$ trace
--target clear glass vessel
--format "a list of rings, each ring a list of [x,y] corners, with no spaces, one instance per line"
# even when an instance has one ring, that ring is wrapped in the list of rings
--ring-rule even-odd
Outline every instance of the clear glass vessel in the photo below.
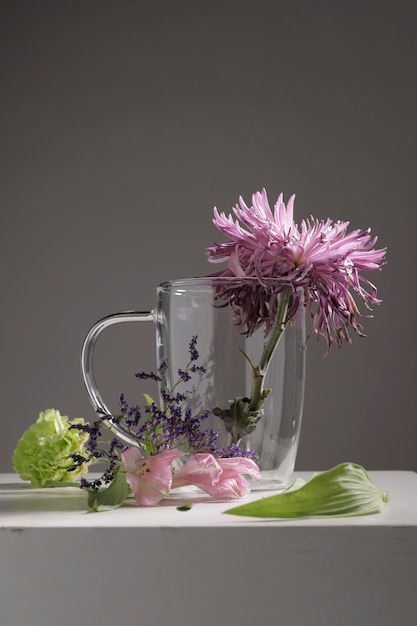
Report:
[[[242,293],[249,294],[246,304],[259,293],[260,285],[255,279],[210,277],[176,280],[164,283],[157,287],[155,310],[147,312],[132,311],[113,314],[97,322],[88,333],[82,350],[82,372],[87,391],[94,408],[105,414],[110,413],[96,385],[93,370],[93,355],[95,342],[100,333],[110,325],[123,322],[152,321],[156,329],[157,363],[167,362],[166,379],[168,388],[175,386],[175,392],[193,391],[186,400],[195,415],[199,410],[210,410],[210,416],[203,426],[219,430],[219,446],[227,446],[234,442],[246,451],[254,452],[261,471],[261,481],[251,481],[252,489],[282,489],[289,485],[295,464],[300,435],[304,395],[306,350],[305,323],[305,310],[302,300],[302,289],[296,292],[300,305],[265,360],[265,352],[272,333],[277,332],[275,327],[264,337],[264,324],[248,336],[245,327],[236,323],[236,308],[231,307],[221,294]],[[189,346],[193,337],[197,337],[198,365],[205,367],[205,372],[197,372],[190,381],[178,381],[178,373],[190,359]],[[118,436],[127,443],[133,444],[130,435],[117,424],[110,424]],[[285,291],[274,299],[274,310],[278,310]],[[258,385],[257,398],[262,402],[254,402],[254,379]],[[259,363],[263,363],[261,388],[259,382]],[[146,371],[146,363],[139,363],[138,368]]]

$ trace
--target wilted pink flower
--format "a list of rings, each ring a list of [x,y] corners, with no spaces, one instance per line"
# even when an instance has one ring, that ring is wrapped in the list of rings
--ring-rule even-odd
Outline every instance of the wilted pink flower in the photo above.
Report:
[[[137,504],[144,506],[154,506],[163,498],[169,494],[172,483],[172,473],[171,464],[174,460],[183,456],[183,453],[173,450],[165,450],[153,456],[143,457],[139,448],[131,447],[121,455],[126,472],[128,482],[133,491]]]
[[[285,206],[281,193],[272,213],[265,189],[252,195],[252,206],[248,207],[241,198],[233,210],[237,219],[214,210],[214,224],[230,240],[224,243],[216,243],[207,250],[209,261],[215,263],[228,261],[228,268],[214,275],[224,277],[235,277],[241,280],[231,288],[224,286],[218,290],[218,295],[228,299],[234,311],[236,324],[246,325],[248,335],[265,322],[267,334],[274,321],[279,293],[289,284],[293,290],[293,296],[288,315],[293,317],[299,305],[296,288],[303,287],[306,304],[312,312],[314,332],[325,337],[329,346],[335,341],[340,346],[343,340],[349,341],[348,326],[352,326],[358,334],[363,334],[356,316],[361,316],[354,298],[355,294],[369,309],[372,304],[379,304],[376,287],[362,275],[363,271],[381,269],[385,259],[385,249],[374,249],[377,238],[371,238],[370,230],[347,233],[349,222],[320,221],[312,217],[308,220],[302,220],[300,228],[293,220],[294,195]]]
[[[174,473],[172,485],[173,488],[190,485],[196,486],[217,499],[239,498],[247,494],[250,490],[250,486],[244,475],[248,475],[259,480],[260,472],[255,462],[250,459],[241,457],[233,458],[216,458],[208,453],[197,453],[191,455],[183,467]]]

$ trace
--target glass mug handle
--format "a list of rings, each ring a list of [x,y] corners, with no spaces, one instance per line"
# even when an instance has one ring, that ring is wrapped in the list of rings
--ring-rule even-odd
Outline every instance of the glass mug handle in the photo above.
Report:
[[[96,342],[102,331],[112,325],[124,322],[131,322],[154,321],[154,316],[153,312],[147,312],[128,311],[119,313],[112,314],[101,319],[94,324],[88,333],[83,344],[81,356],[81,367],[84,383],[91,402],[97,413],[106,417],[105,423],[113,432],[117,436],[127,444],[137,446],[137,442],[133,439],[131,435],[112,419],[111,412],[107,407],[98,389],[95,379],[93,369],[93,355]]]

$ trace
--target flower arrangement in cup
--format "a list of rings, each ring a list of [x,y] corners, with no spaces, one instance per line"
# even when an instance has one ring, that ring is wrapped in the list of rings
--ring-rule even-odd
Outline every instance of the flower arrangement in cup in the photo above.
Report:
[[[381,269],[385,261],[386,249],[375,249],[377,238],[371,238],[370,230],[347,232],[349,222],[316,219],[312,217],[298,225],[293,220],[294,195],[285,206],[281,193],[272,211],[265,189],[252,195],[252,206],[247,206],[242,197],[228,216],[214,208],[214,225],[229,239],[224,243],[216,243],[207,249],[208,260],[213,263],[227,262],[227,267],[211,276],[235,277],[232,286],[223,285],[216,290],[220,301],[226,301],[233,310],[235,323],[242,328],[248,337],[260,327],[264,328],[265,343],[258,365],[254,365],[245,353],[253,371],[251,397],[236,397],[227,408],[216,407],[214,411],[224,422],[234,442],[238,442],[241,437],[253,431],[262,414],[261,410],[271,391],[264,387],[265,376],[279,341],[300,306],[306,306],[312,317],[312,334],[326,338],[328,354],[333,343],[340,347],[344,341],[350,343],[350,327],[360,336],[364,336],[359,317],[370,317],[371,306],[380,303],[375,286],[364,276],[363,272]],[[361,300],[368,314],[361,314],[356,300]],[[257,283],[247,282],[247,278],[255,278]],[[299,295],[301,287],[304,297],[301,303]]]
[[[265,190],[252,195],[252,206],[247,206],[241,197],[234,209],[234,217],[214,210],[214,224],[228,240],[223,243],[215,243],[207,249],[208,260],[213,263],[227,262],[227,267],[211,276],[235,277],[232,286],[221,284],[216,293],[219,303],[231,307],[235,322],[248,337],[263,326],[265,342],[258,366],[245,354],[253,373],[251,397],[236,397],[226,408],[217,407],[211,411],[222,419],[231,436],[231,444],[226,447],[218,447],[218,431],[203,426],[210,412],[203,410],[194,415],[187,401],[194,389],[180,393],[176,388],[180,382],[191,382],[194,375],[204,373],[204,367],[198,364],[197,336],[192,337],[189,344],[189,360],[184,369],[178,370],[178,380],[170,390],[165,377],[167,362],[161,363],[156,372],[136,374],[139,379],[150,379],[160,384],[162,401],[160,406],[145,393],[145,406],[129,406],[124,396],[120,395],[120,413],[114,416],[100,415],[90,424],[80,419],[71,421],[52,410],[44,413],[19,441],[13,457],[14,467],[21,476],[36,486],[79,485],[88,492],[88,504],[91,511],[107,510],[120,506],[132,491],[138,505],[149,506],[157,504],[175,488],[194,484],[215,499],[239,498],[247,494],[251,488],[247,477],[257,480],[260,476],[255,453],[243,451],[239,446],[240,439],[255,429],[270,391],[264,384],[265,376],[279,341],[300,306],[306,306],[312,317],[312,334],[326,338],[328,353],[333,343],[338,346],[351,341],[349,332],[351,328],[362,337],[364,333],[358,318],[368,317],[372,305],[379,304],[376,288],[362,273],[381,269],[385,261],[385,249],[375,249],[377,238],[372,238],[369,230],[348,232],[348,222],[321,221],[312,217],[298,225],[293,220],[294,195],[285,205],[281,194],[272,211]],[[97,460],[108,464],[101,478],[81,478],[80,483],[69,483],[68,475],[78,476]],[[136,445],[129,447],[111,432],[114,423],[136,441]],[[364,316],[359,310],[358,299],[369,312]],[[300,287],[305,297],[300,299]]]
[[[80,418],[70,421],[54,409],[42,413],[36,423],[28,429],[20,440],[13,455],[14,468],[22,477],[38,487],[79,486],[88,493],[88,506],[90,511],[102,511],[120,507],[131,492],[139,506],[153,506],[170,495],[171,489],[194,485],[216,500],[232,499],[244,496],[251,490],[247,476],[258,481],[260,472],[256,462],[256,453],[242,450],[234,443],[226,447],[218,446],[219,431],[204,426],[210,410],[201,410],[194,415],[187,402],[194,392],[191,382],[194,376],[205,373],[205,368],[198,364],[197,336],[193,336],[189,343],[189,360],[184,369],[178,369],[178,381],[169,389],[166,378],[167,362],[161,363],[156,372],[139,372],[136,377],[143,380],[152,380],[160,384],[162,401],[160,406],[146,393],[144,405],[129,406],[123,393],[119,398],[120,412],[112,416],[99,414],[91,424]],[[99,478],[82,477],[94,463],[106,464],[105,470]],[[137,444],[129,447],[113,431],[115,423]],[[178,392],[179,383],[189,383],[189,391]],[[81,478],[79,483],[71,482],[71,475]]]

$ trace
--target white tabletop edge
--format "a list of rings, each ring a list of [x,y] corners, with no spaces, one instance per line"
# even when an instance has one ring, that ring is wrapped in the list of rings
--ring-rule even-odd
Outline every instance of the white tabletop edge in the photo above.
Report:
[[[98,513],[87,513],[86,493],[77,488],[35,489],[22,481],[14,474],[0,474],[0,530],[14,530],[40,528],[91,528],[150,528],[157,529],[176,528],[232,528],[311,527],[413,527],[417,530],[417,473],[412,471],[383,471],[369,471],[372,481],[389,494],[389,500],[380,513],[365,516],[338,518],[307,518],[266,520],[225,515],[225,511],[239,504],[267,497],[275,492],[254,491],[243,499],[217,503],[197,494],[185,496],[180,493],[154,507],[138,507],[132,498],[117,510]],[[193,500],[192,508],[185,512],[177,510],[178,505]],[[309,478],[313,472],[296,472],[297,477]]]

